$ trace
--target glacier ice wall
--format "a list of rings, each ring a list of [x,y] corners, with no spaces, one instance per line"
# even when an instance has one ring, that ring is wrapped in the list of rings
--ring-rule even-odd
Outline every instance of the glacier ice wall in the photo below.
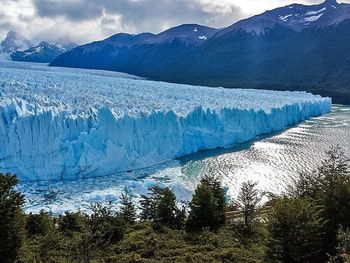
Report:
[[[312,117],[331,111],[331,100],[303,92],[286,92],[196,87],[111,76],[100,76],[85,70],[77,73],[54,69],[0,67],[0,170],[14,172],[23,180],[61,180],[100,176],[150,166],[202,150],[229,146],[249,140],[259,135],[282,130],[288,126]]]

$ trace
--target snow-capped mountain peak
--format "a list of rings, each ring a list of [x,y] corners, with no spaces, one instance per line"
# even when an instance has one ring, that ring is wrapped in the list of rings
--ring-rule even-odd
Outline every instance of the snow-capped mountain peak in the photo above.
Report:
[[[35,46],[23,51],[17,51],[10,54],[12,60],[20,61],[41,62],[48,63],[58,56],[66,52],[67,50],[66,48],[61,45],[60,46],[55,44],[46,42],[47,41],[42,41],[39,45]]]
[[[239,21],[226,29],[220,32],[221,35],[231,31],[243,30],[249,33],[258,34],[263,34],[268,31],[279,26],[298,32],[309,27],[325,27],[337,24],[347,19],[350,19],[350,4],[340,4],[335,0],[327,0],[319,5],[310,5],[294,4],[279,8],[267,11],[263,13],[244,20]]]
[[[31,42],[19,33],[13,31],[9,31],[7,34],[7,35],[4,40],[1,41],[0,46],[0,52],[6,53],[10,53],[19,50],[23,50],[27,49],[32,46]]]

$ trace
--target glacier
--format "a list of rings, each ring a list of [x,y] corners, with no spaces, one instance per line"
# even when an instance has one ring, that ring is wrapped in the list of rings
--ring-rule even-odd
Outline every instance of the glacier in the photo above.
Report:
[[[210,88],[151,81],[123,74],[83,70],[72,70],[22,64],[0,62],[0,172],[14,172],[22,181],[41,180],[68,180],[104,176],[151,166],[202,150],[227,147],[250,140],[260,135],[283,130],[289,126],[309,118],[327,113],[331,110],[331,99],[303,92]]]

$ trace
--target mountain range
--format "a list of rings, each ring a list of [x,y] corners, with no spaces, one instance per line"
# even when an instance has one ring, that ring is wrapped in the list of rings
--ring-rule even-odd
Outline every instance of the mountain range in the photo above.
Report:
[[[49,63],[57,57],[62,54],[78,46],[77,44],[71,41],[67,38],[59,38],[55,43],[51,43],[44,41],[41,42],[37,45],[34,44],[22,35],[18,33],[13,31],[9,31],[4,39],[0,43],[0,53],[1,57],[17,61],[36,62]]]
[[[58,42],[54,43],[50,43],[43,41],[36,46],[30,48],[23,51],[18,50],[10,54],[11,59],[14,61],[36,62],[43,63],[49,63],[59,56],[72,49],[78,45],[72,42],[64,44]]]
[[[195,24],[186,24],[169,29],[159,34],[144,33],[136,35],[122,33],[114,35],[106,39],[79,46],[58,56],[51,62],[50,66],[56,66],[101,69],[125,72],[155,80],[198,85],[250,88],[257,88],[281,90],[304,90],[323,95],[333,97],[334,102],[350,104],[350,36],[350,5],[332,0],[327,0],[319,5],[308,5],[294,4],[267,11],[261,14],[239,21],[228,27],[220,29],[212,28]]]
[[[162,67],[162,64],[173,63],[179,58],[186,55],[190,50],[195,50],[208,39],[212,37],[219,30],[212,28],[194,24],[188,24],[169,29],[157,35],[149,33],[144,33],[136,35],[121,33],[110,37],[104,40],[94,42],[80,46],[60,56],[53,61],[51,65],[56,66],[79,67],[85,68],[102,69],[126,71],[145,76],[147,74],[142,70],[149,66],[158,66]]]

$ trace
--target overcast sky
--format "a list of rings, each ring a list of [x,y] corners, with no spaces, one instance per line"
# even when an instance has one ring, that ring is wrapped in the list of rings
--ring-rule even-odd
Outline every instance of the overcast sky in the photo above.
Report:
[[[146,31],[156,33],[173,26],[185,23],[196,23],[216,27],[224,27],[232,24],[238,20],[276,7],[283,6],[296,2],[307,4],[313,4],[322,2],[322,0],[0,0],[0,38],[4,37],[8,30],[13,30],[21,33],[30,39],[43,40],[54,40],[62,36],[66,36],[79,43],[83,43],[103,38],[120,32],[137,33]]]

